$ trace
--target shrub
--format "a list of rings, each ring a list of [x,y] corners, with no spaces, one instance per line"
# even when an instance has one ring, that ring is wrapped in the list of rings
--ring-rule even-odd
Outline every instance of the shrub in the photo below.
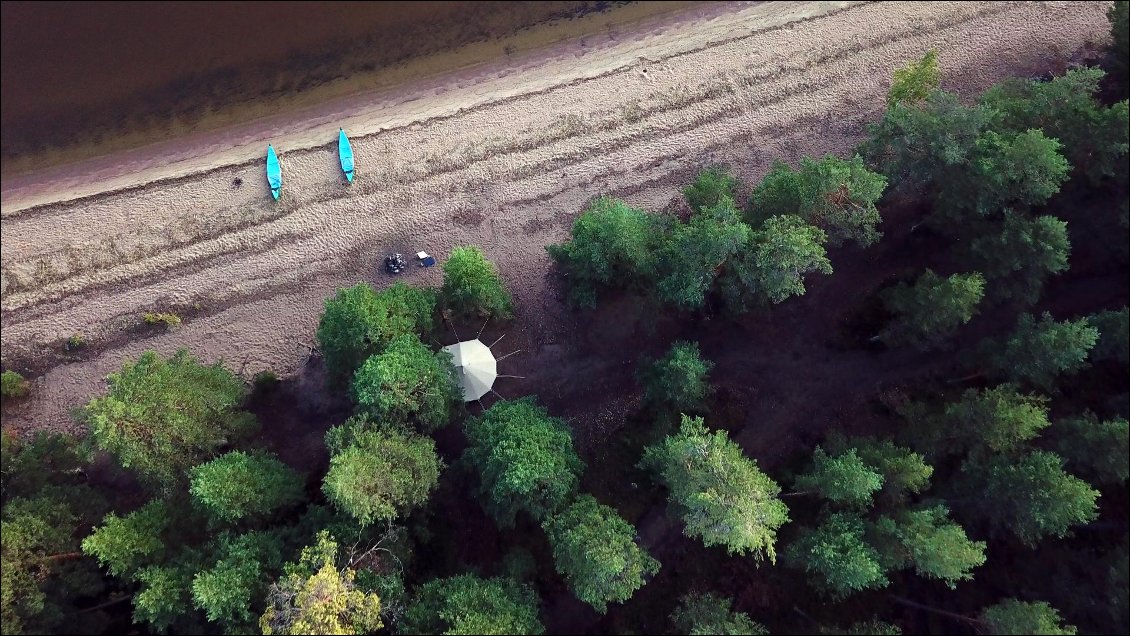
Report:
[[[30,384],[20,373],[9,370],[0,374],[0,394],[4,398],[19,398],[27,395],[30,390]]]

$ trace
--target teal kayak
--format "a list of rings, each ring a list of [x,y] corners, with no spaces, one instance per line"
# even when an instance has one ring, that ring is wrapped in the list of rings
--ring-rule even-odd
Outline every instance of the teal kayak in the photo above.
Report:
[[[352,183],[354,179],[354,162],[353,151],[350,142],[343,129],[339,128],[339,137],[338,141],[339,149],[339,156],[342,169],[348,181]]]
[[[267,154],[266,170],[268,183],[270,187],[272,196],[275,200],[279,199],[281,188],[283,183],[279,161],[273,146],[269,144]]]

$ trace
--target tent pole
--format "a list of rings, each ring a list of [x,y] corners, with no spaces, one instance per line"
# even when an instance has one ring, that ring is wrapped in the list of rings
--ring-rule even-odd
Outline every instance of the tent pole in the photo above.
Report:
[[[456,329],[455,328],[453,323],[445,317],[444,318],[445,322],[446,321],[453,332],[455,334],[458,341],[462,341],[458,334]]]
[[[498,358],[496,358],[496,362],[504,359],[508,357],[517,353],[523,351],[519,349],[515,351]]]
[[[488,317],[481,328],[480,329],[476,337],[477,340],[481,335],[486,326],[489,322],[489,315]]]
[[[507,375],[496,375],[496,378],[510,378],[525,379],[525,376]]]
[[[495,391],[494,391],[492,387],[491,392],[494,393],[499,399],[504,400],[505,400],[505,398]]]
[[[488,345],[488,349],[491,348],[505,337],[506,334],[504,334],[501,336],[489,346]]]

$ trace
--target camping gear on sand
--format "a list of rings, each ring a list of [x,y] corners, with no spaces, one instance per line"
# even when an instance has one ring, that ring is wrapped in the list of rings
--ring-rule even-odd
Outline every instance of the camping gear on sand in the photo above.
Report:
[[[436,263],[436,259],[432,256],[423,251],[419,251],[421,252],[417,252],[417,258],[421,267],[433,267]]]
[[[281,173],[281,169],[277,155],[272,145],[268,145],[266,171],[268,183],[271,190],[272,197],[277,201],[279,198],[283,182]]]
[[[350,142],[343,129],[339,127],[338,145],[340,164],[348,182],[352,183],[354,179],[354,162],[353,151]]]
[[[384,266],[387,273],[391,275],[396,275],[403,271],[406,267],[406,263],[402,255],[396,252],[385,257],[384,262]]]
[[[463,395],[466,402],[476,401],[491,390],[497,375],[497,362],[490,348],[477,339],[461,342],[443,347],[443,350],[451,354],[453,364],[456,368]]]

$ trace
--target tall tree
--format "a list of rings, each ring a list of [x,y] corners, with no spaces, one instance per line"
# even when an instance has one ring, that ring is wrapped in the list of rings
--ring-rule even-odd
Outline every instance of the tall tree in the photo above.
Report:
[[[266,594],[269,583],[269,573],[281,566],[282,558],[282,541],[278,536],[265,532],[251,532],[240,535],[220,537],[216,552],[217,559],[213,565],[196,573],[192,581],[192,594],[193,604],[204,612],[209,621],[217,623],[228,633],[246,633],[253,630],[255,616],[252,612],[252,606]]]
[[[485,509],[502,525],[512,525],[518,511],[524,510],[536,520],[542,520],[563,507],[575,491],[583,465],[573,448],[571,432],[561,420],[552,417],[530,397],[518,400],[496,402],[480,416],[468,420],[465,431],[469,443],[463,457],[471,465],[478,469],[481,480],[480,492]]]
[[[737,200],[738,181],[725,166],[712,166],[700,171],[694,182],[682,190],[684,197],[694,213],[699,213],[720,203],[723,197],[727,197],[733,201]]]
[[[677,633],[693,636],[726,635],[740,635],[755,636],[769,633],[764,626],[753,621],[747,613],[731,611],[733,600],[713,593],[691,593],[682,596],[671,618],[675,625]]]
[[[794,484],[797,489],[814,492],[831,502],[864,508],[871,505],[873,494],[881,488],[884,480],[882,475],[863,462],[854,449],[848,448],[833,456],[829,455],[818,445],[813,454],[813,465],[811,471],[798,475]]]
[[[378,426],[356,432],[348,445],[332,454],[329,470],[324,479],[323,490],[330,501],[352,516],[363,526],[379,521],[389,521],[426,502],[429,495],[437,486],[442,464],[436,453],[433,440],[406,432],[390,426]]]
[[[672,507],[685,523],[684,534],[701,539],[706,546],[724,545],[731,554],[751,554],[758,561],[766,557],[776,562],[776,530],[788,520],[788,509],[778,497],[781,489],[773,480],[759,470],[756,463],[743,455],[741,449],[729,439],[724,431],[708,432],[702,418],[683,416],[681,430],[656,445],[645,448],[641,466],[654,471],[669,490]]]
[[[827,258],[824,246],[826,235],[824,231],[795,216],[786,215],[768,218],[761,229],[754,234],[755,245],[753,266],[758,292],[773,303],[780,303],[792,296],[799,296],[805,294],[804,275],[814,272],[832,274],[831,263]]]
[[[543,634],[545,630],[538,618],[538,598],[531,589],[512,580],[504,578],[482,579],[472,575],[460,575],[444,579],[436,579],[423,584],[415,592],[413,601],[409,606],[397,630],[401,634],[525,634],[536,635]]]
[[[454,411],[463,401],[449,353],[433,352],[414,335],[398,336],[381,352],[372,356],[357,370],[351,385],[351,393],[361,412],[380,422],[397,425],[412,425],[424,432],[431,432],[450,424]]]
[[[641,369],[639,376],[644,389],[644,402],[678,413],[687,413],[704,410],[710,387],[706,377],[713,366],[713,362],[701,359],[698,343],[676,341],[663,357],[647,365]]]
[[[375,594],[361,591],[355,583],[355,572],[348,568],[339,568],[336,562],[338,545],[323,531],[318,535],[316,544],[304,549],[298,563],[287,568],[285,576],[272,585],[268,594],[268,606],[259,623],[262,634],[364,634],[374,632],[382,627],[380,598]]]
[[[86,406],[85,413],[94,440],[98,447],[113,454],[122,466],[133,469],[148,483],[169,491],[182,482],[188,468],[208,459],[226,444],[254,429],[256,422],[252,415],[239,409],[246,392],[243,382],[220,364],[204,366],[183,349],[165,361],[152,351],[146,352],[135,363],[125,362],[121,371],[106,377],[110,388],[107,395],[94,399]]]
[[[372,355],[381,351],[394,339],[400,336],[430,331],[433,327],[437,300],[434,290],[407,286],[402,283],[396,283],[378,293],[367,284],[361,283],[353,287],[338,290],[334,297],[326,300],[324,312],[320,319],[317,331],[317,340],[331,379],[340,384],[348,384],[358,367]]]
[[[106,515],[102,525],[96,528],[82,543],[84,553],[95,557],[114,577],[131,578],[146,564],[162,560],[169,546],[163,536],[170,523],[170,509],[164,501],[153,500],[122,518],[113,513]]]
[[[1002,634],[1040,634],[1069,636],[1076,634],[1076,628],[1072,625],[1064,625],[1057,610],[1044,602],[1022,602],[1015,599],[1007,599],[1000,603],[983,609],[980,615],[980,621],[989,633]]]
[[[1113,360],[1125,364],[1130,361],[1130,337],[1127,332],[1130,327],[1130,310],[1124,307],[1120,310],[1106,311],[1094,314],[1088,317],[1088,322],[1099,330],[1099,338],[1090,353],[1091,359],[1096,361],[1107,360]]]
[[[512,302],[493,263],[489,261],[477,246],[456,247],[443,266],[444,277],[440,295],[445,307],[461,316],[508,318],[512,315]]]
[[[1066,271],[1071,247],[1065,222],[1053,216],[1030,217],[1006,211],[1002,224],[993,224],[967,242],[968,248],[963,250],[964,261],[983,274],[987,278],[989,295],[997,300],[1014,300],[1026,304],[1034,304],[1039,298],[1045,283],[1051,276]]]
[[[695,214],[688,223],[676,225],[657,253],[659,277],[656,288],[660,299],[682,309],[699,309],[703,307],[713,286],[717,272],[730,260],[736,258],[749,242],[752,230],[741,219],[732,199],[723,195],[718,203]]]
[[[1067,468],[1097,483],[1114,484],[1125,482],[1130,474],[1130,456],[1126,452],[1130,445],[1130,428],[1126,419],[1119,418],[1103,421],[1089,412],[1078,417],[1056,422],[1052,428],[1053,438],[1052,446],[1066,461]]]
[[[1022,314],[1014,331],[1007,339],[984,343],[983,352],[987,367],[995,374],[1016,382],[1027,382],[1044,389],[1052,389],[1060,374],[1076,372],[1085,366],[1088,353],[1098,340],[1099,331],[1086,320],[1056,322],[1049,313],[1045,312],[1038,322],[1031,314]]]
[[[189,490],[195,500],[206,509],[215,520],[233,522],[245,519],[265,518],[275,511],[298,502],[303,498],[303,480],[299,475],[272,455],[262,452],[249,454],[239,451],[232,451],[209,462],[191,469]]]
[[[986,543],[970,540],[962,527],[949,519],[949,511],[944,505],[912,509],[906,509],[896,512],[893,516],[881,515],[871,526],[884,566],[889,569],[899,569],[912,566],[920,576],[942,580],[951,588],[955,588],[957,582],[974,578],[971,570],[984,564]]]
[[[1021,450],[1052,423],[1048,419],[1048,400],[1038,395],[1019,393],[1014,386],[1004,384],[986,389],[969,389],[964,392],[961,400],[947,405],[944,413],[934,428],[941,433],[941,438],[922,435],[922,441],[937,451],[951,450],[980,452],[980,446],[988,447],[991,452],[1002,453]]]
[[[826,232],[828,244],[839,247],[846,239],[865,247],[876,243],[882,235],[877,228],[881,220],[876,205],[886,186],[886,178],[869,170],[858,155],[848,161],[829,154],[820,160],[802,158],[797,171],[778,161],[752,193],[751,203],[756,227],[765,220],[777,215],[796,215]]]
[[[972,319],[984,294],[984,280],[980,273],[954,274],[945,279],[940,277],[928,268],[912,285],[904,282],[884,291],[881,296],[886,307],[894,316],[893,320],[879,332],[878,338],[890,346],[910,345],[920,349],[930,349],[938,346],[954,334],[959,327]]]
[[[979,100],[995,114],[997,128],[1015,131],[1039,129],[1049,137],[1059,140],[1063,146],[1063,153],[1075,169],[1089,176],[1093,182],[1115,174],[1125,161],[1128,145],[1127,103],[1123,102],[1107,107],[1102,106],[1096,98],[1104,72],[1096,68],[1071,69],[1050,81],[1006,79],[984,92]]]
[[[882,488],[879,495],[892,503],[901,504],[911,495],[917,494],[928,488],[930,478],[934,471],[933,467],[926,463],[923,456],[907,448],[897,446],[889,440],[866,437],[845,438],[837,435],[831,435],[827,443],[830,452],[834,455],[840,455],[849,449],[854,451],[865,466],[882,476]]]
[[[1010,532],[1026,545],[1033,546],[1045,536],[1065,537],[1073,525],[1088,523],[1096,518],[1099,493],[1083,481],[1063,471],[1063,460],[1055,454],[1043,451],[1034,451],[1018,458],[1002,455],[993,456],[982,464],[967,464],[963,469],[967,475],[967,490],[977,495],[970,498],[979,515],[986,519],[996,534]]]
[[[660,564],[635,542],[635,528],[622,519],[615,510],[600,503],[590,495],[581,495],[565,510],[549,518],[543,525],[552,548],[556,567],[576,596],[602,614],[606,612],[608,603],[625,602],[659,570]]]
[[[598,291],[609,288],[646,288],[655,277],[656,257],[661,219],[640,210],[632,208],[622,201],[609,198],[595,200],[574,223],[569,241],[560,245],[547,246],[548,253],[569,276],[571,302],[583,307],[595,307]]]
[[[836,597],[842,597],[861,590],[886,587],[889,583],[879,553],[865,539],[865,525],[863,520],[855,514],[836,512],[830,514],[817,528],[803,530],[799,538],[788,546],[784,554],[784,562],[787,566],[804,570],[812,577],[813,584],[820,590]]]

